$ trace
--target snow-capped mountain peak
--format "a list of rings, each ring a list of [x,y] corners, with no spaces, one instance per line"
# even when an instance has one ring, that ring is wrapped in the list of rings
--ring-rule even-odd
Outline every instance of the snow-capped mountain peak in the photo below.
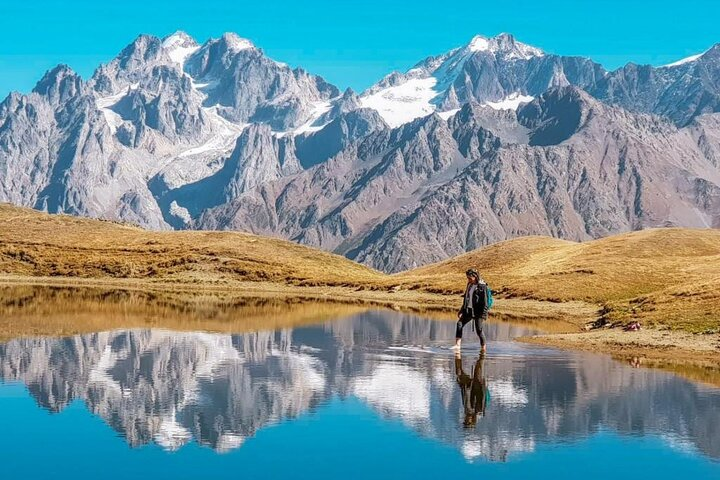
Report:
[[[489,39],[481,35],[476,35],[470,42],[467,46],[469,50],[474,52],[481,51],[490,51],[490,44]]]
[[[174,62],[182,64],[186,60],[188,56],[195,52],[199,48],[199,44],[194,39],[184,32],[178,31],[173,34],[168,36],[163,39],[162,46],[169,56]]]
[[[201,48],[200,44],[185,32],[179,31],[164,38],[162,42],[162,46],[172,60],[177,63],[183,64],[187,58]],[[248,49],[255,48],[254,44],[249,40],[241,37],[234,33],[230,32],[224,34],[218,39],[210,39],[205,45],[222,44],[225,50],[231,53],[235,53]]]
[[[234,52],[238,52],[246,49],[255,48],[254,44],[249,40],[241,37],[234,33],[231,32],[223,34],[221,40],[225,42],[229,50]]]
[[[507,58],[518,58],[527,60],[533,57],[540,57],[544,56],[544,52],[538,48],[516,41],[512,35],[506,33],[502,33],[494,37],[489,38],[481,35],[476,35],[469,43],[466,48],[469,52],[487,52],[501,55]]]
[[[405,73],[393,72],[362,94],[360,100],[363,107],[375,109],[390,126],[396,127],[436,111],[450,115],[458,109],[460,104],[469,100],[486,104],[495,109],[517,109],[520,104],[530,102],[533,98],[523,86],[504,87],[494,86],[484,91],[467,83],[469,77],[479,70],[482,74],[484,62],[493,62],[500,71],[518,62],[524,62],[546,55],[539,49],[519,42],[510,34],[502,33],[494,37],[487,37],[477,34],[467,45],[452,50],[443,55],[427,58]],[[458,99],[458,93],[463,97]]]
[[[169,49],[176,47],[189,47],[198,46],[198,43],[189,35],[185,32],[181,31],[176,31],[176,32],[163,38],[163,47]]]

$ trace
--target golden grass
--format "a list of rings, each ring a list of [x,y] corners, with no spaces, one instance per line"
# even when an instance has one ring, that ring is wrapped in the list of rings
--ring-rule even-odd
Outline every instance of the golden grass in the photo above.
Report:
[[[46,215],[33,210],[0,204],[0,272],[22,276],[76,277],[87,278],[130,278],[204,284],[229,284],[235,281],[266,281],[300,285],[362,285],[382,279],[381,273],[336,255],[282,240],[235,232],[205,232],[201,231],[153,232],[122,224],[61,215]]]
[[[720,326],[720,230],[667,228],[634,232],[582,243],[578,243],[542,237],[525,237],[503,242],[438,263],[395,275],[395,280],[401,285],[421,285],[426,288],[457,293],[462,286],[457,280],[469,266],[476,266],[495,290],[503,296],[553,302],[577,301],[601,306],[606,320],[610,322],[622,322],[632,319],[639,319],[656,326],[705,333],[718,333]]]

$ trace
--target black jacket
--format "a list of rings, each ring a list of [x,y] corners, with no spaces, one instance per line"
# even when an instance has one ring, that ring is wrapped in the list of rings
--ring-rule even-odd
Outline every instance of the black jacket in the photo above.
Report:
[[[483,283],[478,283],[474,291],[472,297],[472,304],[468,305],[466,300],[467,294],[467,289],[471,287],[468,285],[464,294],[463,295],[463,303],[459,313],[470,316],[473,318],[477,318],[485,316],[488,310],[487,301],[487,285]]]

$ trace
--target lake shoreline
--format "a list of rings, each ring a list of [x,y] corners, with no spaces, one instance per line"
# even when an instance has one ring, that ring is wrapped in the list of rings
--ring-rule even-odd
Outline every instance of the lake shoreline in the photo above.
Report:
[[[586,351],[630,358],[637,357],[658,361],[720,362],[720,334],[694,334],[682,331],[646,329],[636,332],[625,332],[618,328],[606,328],[584,331],[583,326],[597,318],[597,306],[575,302],[554,302],[508,298],[498,298],[491,314],[494,319],[529,326],[544,332],[537,336],[518,338],[519,341],[573,350]],[[384,308],[428,315],[442,320],[453,321],[459,295],[392,288],[385,290],[370,290],[346,287],[283,285],[271,282],[239,282],[231,288],[227,285],[202,285],[183,282],[152,281],[132,279],[112,279],[40,277],[9,275],[0,275],[0,288],[27,286],[92,289],[163,293],[189,299],[220,301],[226,299],[249,297],[287,299],[295,298],[304,302],[323,301],[361,308]],[[0,328],[0,338],[14,335]]]
[[[587,332],[560,334],[544,334],[517,338],[516,341],[573,351],[580,351],[608,355],[614,359],[637,368],[650,368],[674,373],[695,382],[699,382],[712,387],[720,387],[720,334],[694,334],[678,331],[668,331],[649,329],[633,332],[625,332],[619,329],[605,329]]]
[[[652,329],[646,329],[634,332],[626,332],[619,329],[604,329],[579,333],[545,334],[519,338],[517,340],[526,343],[536,344],[565,349],[576,350],[607,354],[623,358],[640,357],[656,360],[693,361],[714,361],[720,367],[720,334],[694,334],[677,331],[667,331]]]

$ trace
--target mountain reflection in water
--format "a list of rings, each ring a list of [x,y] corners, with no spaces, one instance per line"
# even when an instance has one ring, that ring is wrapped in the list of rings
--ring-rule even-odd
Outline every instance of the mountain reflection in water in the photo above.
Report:
[[[266,426],[310,412],[334,398],[356,397],[386,418],[397,420],[424,436],[456,447],[467,459],[507,460],[517,453],[534,451],[539,444],[577,441],[605,429],[628,435],[655,435],[714,459],[720,458],[720,392],[656,370],[634,369],[605,357],[527,346],[509,341],[529,331],[510,324],[487,324],[491,352],[478,363],[477,347],[469,343],[458,364],[452,352],[444,348],[454,336],[454,323],[437,321],[385,311],[364,313],[324,325],[235,335],[139,329],[88,334],[64,338],[26,338],[0,344],[0,379],[22,381],[40,406],[58,413],[77,398],[134,446],[153,443],[174,451],[193,440],[221,452],[240,448],[244,441]],[[488,393],[475,425],[464,425],[463,381],[470,381],[476,368]]]

